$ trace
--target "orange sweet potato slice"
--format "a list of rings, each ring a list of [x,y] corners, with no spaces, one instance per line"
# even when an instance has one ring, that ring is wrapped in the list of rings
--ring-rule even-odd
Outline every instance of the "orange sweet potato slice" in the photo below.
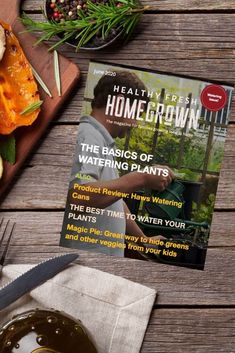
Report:
[[[20,115],[21,112],[30,105],[39,101],[39,95],[37,86],[30,66],[19,43],[10,26],[0,21],[0,25],[5,29],[6,41],[6,49],[3,58],[0,62],[0,135],[6,135],[12,133],[18,126],[27,126],[32,124],[38,116],[40,109],[35,110],[35,111],[26,115]]]

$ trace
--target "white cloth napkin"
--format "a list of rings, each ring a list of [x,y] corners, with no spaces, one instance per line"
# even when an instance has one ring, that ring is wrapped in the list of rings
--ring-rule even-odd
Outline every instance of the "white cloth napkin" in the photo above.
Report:
[[[29,294],[18,300],[0,313],[0,323],[3,323],[14,315],[32,308],[53,308],[64,312],[70,315],[75,319],[80,319],[91,334],[99,353],[136,353],[140,351],[142,343],[156,295],[156,291],[147,287],[113,275],[90,268],[78,265],[72,265],[65,270],[57,275],[53,278],[34,290]],[[1,284],[10,279],[15,278],[32,267],[32,265],[7,265],[3,271],[3,280]]]

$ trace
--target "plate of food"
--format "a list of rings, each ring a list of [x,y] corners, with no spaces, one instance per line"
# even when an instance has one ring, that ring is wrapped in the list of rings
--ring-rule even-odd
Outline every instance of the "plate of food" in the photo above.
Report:
[[[79,67],[69,60],[56,52],[49,53],[47,45],[34,46],[35,38],[28,33],[22,33],[25,29],[19,18],[19,14],[20,0],[13,0],[10,5],[8,1],[2,5],[0,17],[0,157],[0,201],[12,180],[27,157],[43,134],[50,122],[68,97],[78,81],[80,74]],[[59,79],[60,87],[58,87],[58,78],[55,74],[55,59],[57,59],[57,72],[59,72]]]
[[[0,21],[0,178],[2,177],[4,169],[3,160],[13,165],[16,163],[16,146],[14,133],[17,128],[23,126],[30,126],[37,118],[40,112],[40,107],[43,102],[40,98],[37,84],[30,65],[21,47],[17,38],[12,31],[10,26],[2,21]]]

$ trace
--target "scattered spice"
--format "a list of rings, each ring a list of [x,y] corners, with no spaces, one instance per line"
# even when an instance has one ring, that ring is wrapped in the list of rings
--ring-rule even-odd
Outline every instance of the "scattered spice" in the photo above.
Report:
[[[61,39],[49,49],[53,50],[65,42],[72,41],[76,46],[77,50],[81,47],[99,47],[110,41],[117,36],[120,32],[128,38],[138,23],[143,12],[149,8],[149,6],[141,6],[138,0],[63,0],[65,1],[58,0],[54,1],[50,0],[47,3],[47,15],[50,22],[36,22],[23,13],[22,22],[27,28],[26,32],[36,32],[40,33],[40,37],[36,43],[37,44],[43,41],[47,41],[57,34]]]

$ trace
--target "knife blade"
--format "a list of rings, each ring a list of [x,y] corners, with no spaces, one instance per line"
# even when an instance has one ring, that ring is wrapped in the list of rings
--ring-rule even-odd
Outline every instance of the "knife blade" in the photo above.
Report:
[[[72,262],[78,258],[78,254],[65,254],[47,260],[40,263],[31,269],[21,275],[1,288],[0,289],[0,310],[4,309],[9,305],[14,302],[21,297],[37,287],[41,284],[45,282],[66,268],[68,264]]]

